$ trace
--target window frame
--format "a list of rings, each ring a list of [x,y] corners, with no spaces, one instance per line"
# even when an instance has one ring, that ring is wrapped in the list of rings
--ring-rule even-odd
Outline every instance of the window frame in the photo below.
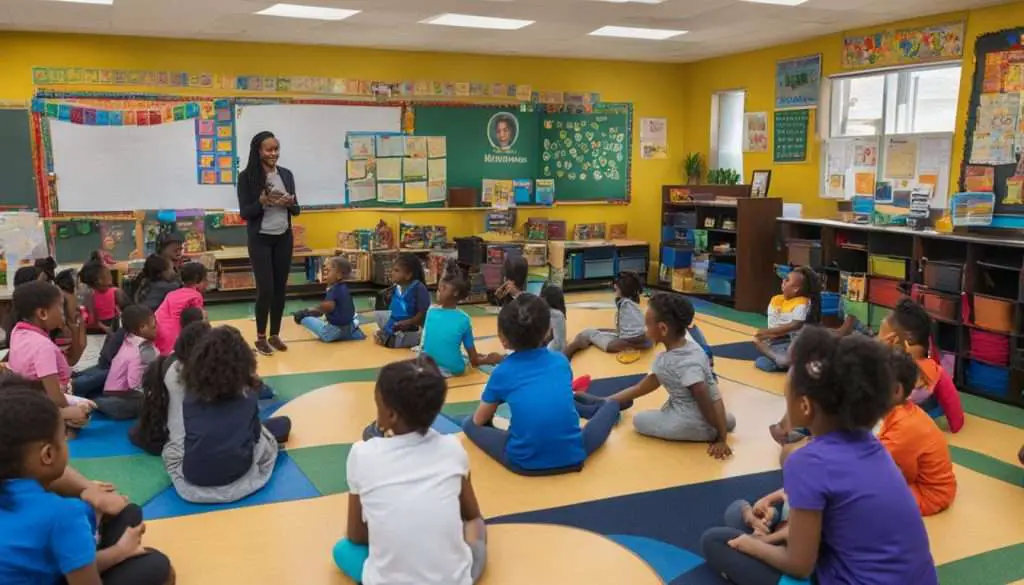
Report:
[[[711,120],[709,153],[707,163],[707,170],[722,168],[719,160],[720,130],[721,123],[720,100],[721,96],[729,94],[742,94],[743,104],[740,114],[739,126],[742,132],[744,121],[743,116],[746,112],[747,90],[743,88],[732,88],[715,91],[711,97]],[[742,179],[744,171],[743,167],[745,154],[741,136],[740,147],[740,169],[735,169]]]

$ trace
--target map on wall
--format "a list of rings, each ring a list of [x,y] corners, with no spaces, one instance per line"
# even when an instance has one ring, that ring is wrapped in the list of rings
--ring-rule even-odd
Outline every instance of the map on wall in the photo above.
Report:
[[[629,165],[631,141],[630,115],[626,112],[599,112],[580,114],[556,113],[542,117],[540,177],[554,179],[556,196],[560,200],[572,199],[583,200],[620,200],[628,198]]]

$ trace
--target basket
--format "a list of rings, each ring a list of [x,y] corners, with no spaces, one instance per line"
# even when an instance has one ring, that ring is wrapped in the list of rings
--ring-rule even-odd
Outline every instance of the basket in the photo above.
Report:
[[[973,323],[978,326],[993,331],[1011,333],[1013,329],[1013,302],[983,295],[975,294],[973,305]]]
[[[1009,365],[1010,357],[1010,338],[996,333],[972,329],[970,333],[970,356],[974,359],[993,364],[1004,366]]]
[[[990,365],[969,359],[965,372],[966,384],[973,390],[996,397],[1007,398],[1009,394],[1009,369]]]
[[[882,276],[904,280],[907,278],[907,261],[903,259],[877,255],[869,255],[869,274],[877,276]]]
[[[930,314],[935,317],[947,320],[956,320],[957,316],[957,309],[958,301],[946,296],[931,292],[921,291],[918,296],[918,301],[926,310]]]
[[[820,242],[814,241],[793,240],[788,242],[788,262],[795,266],[806,266],[814,268],[821,266],[822,259],[822,255]]]
[[[962,284],[963,264],[957,264],[932,261],[926,261],[924,265],[924,284],[929,288],[945,292],[958,293],[962,291]]]
[[[854,301],[849,299],[844,298],[842,302],[843,311],[845,315],[855,317],[858,321],[866,326],[869,321],[869,304],[865,302]]]
[[[899,282],[882,278],[877,278],[873,277],[869,279],[868,288],[868,301],[873,304],[891,308],[895,307],[903,294],[899,287]]]

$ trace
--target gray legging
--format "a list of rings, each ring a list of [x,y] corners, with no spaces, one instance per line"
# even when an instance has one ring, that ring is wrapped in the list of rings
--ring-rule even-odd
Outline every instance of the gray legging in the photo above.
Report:
[[[741,500],[733,503],[726,511],[724,519],[726,526],[708,529],[702,536],[701,541],[702,553],[707,563],[715,572],[725,576],[729,582],[738,585],[808,585],[812,582],[790,577],[759,560],[729,546],[728,542],[741,535],[751,533],[750,529],[743,520],[742,515],[743,506],[749,504]],[[772,525],[773,531],[782,515],[781,505],[776,508],[775,520]]]
[[[717,439],[717,430],[707,422],[703,418],[698,411],[688,414],[681,413],[666,403],[661,409],[644,411],[636,413],[633,418],[633,423],[637,432],[644,435],[672,441],[709,442]],[[736,424],[736,418],[730,413],[726,413],[726,427],[728,432],[732,432]]]

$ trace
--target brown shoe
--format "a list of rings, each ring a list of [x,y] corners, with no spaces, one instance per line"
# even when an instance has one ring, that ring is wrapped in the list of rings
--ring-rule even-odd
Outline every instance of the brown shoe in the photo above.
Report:
[[[256,350],[260,355],[269,356],[273,355],[274,351],[273,347],[269,344],[266,338],[258,338],[254,345]]]
[[[268,338],[269,345],[271,345],[275,350],[283,352],[289,351],[287,345],[281,340],[279,336],[275,335]]]

